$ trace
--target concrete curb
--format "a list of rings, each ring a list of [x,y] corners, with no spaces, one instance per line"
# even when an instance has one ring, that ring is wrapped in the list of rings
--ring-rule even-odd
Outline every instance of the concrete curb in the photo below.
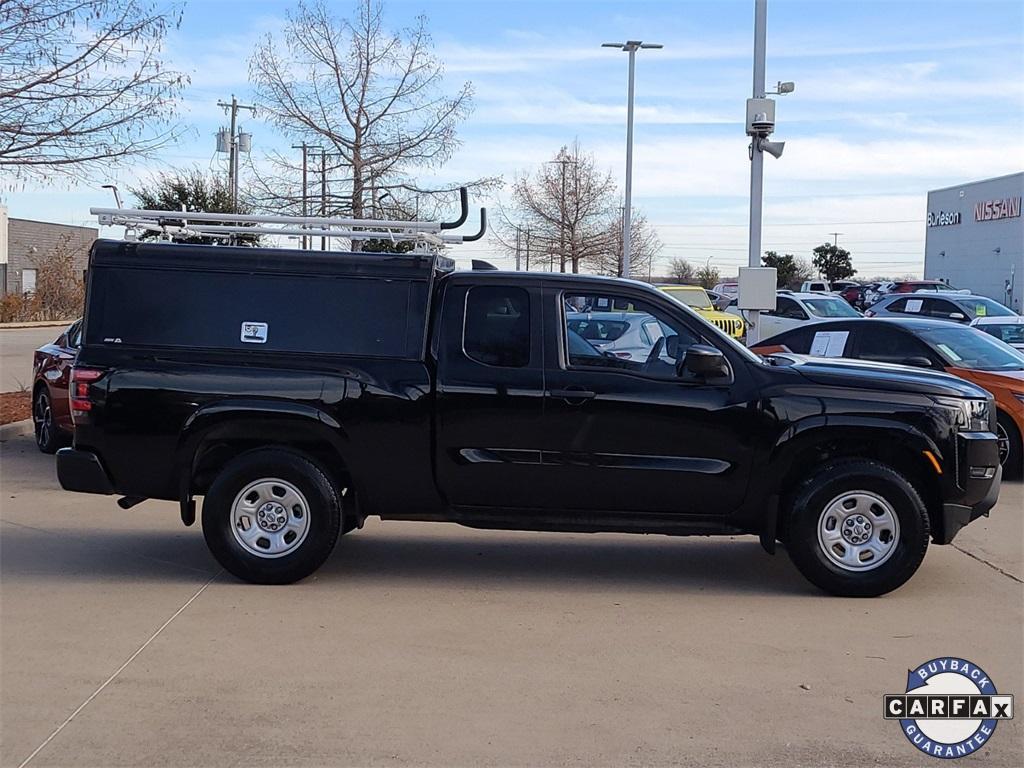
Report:
[[[51,327],[62,327],[70,324],[75,318],[64,320],[31,321],[19,322],[0,323],[0,330],[13,329],[38,328]]]
[[[13,438],[33,433],[34,429],[33,422],[30,418],[21,421],[0,425],[0,443]]]

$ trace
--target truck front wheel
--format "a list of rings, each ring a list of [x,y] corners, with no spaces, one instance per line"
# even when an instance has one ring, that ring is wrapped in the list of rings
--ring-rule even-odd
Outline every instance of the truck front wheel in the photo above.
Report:
[[[342,520],[341,497],[333,483],[319,467],[305,456],[279,449],[259,449],[241,455],[226,465],[214,481],[203,501],[202,522],[204,537],[213,555],[224,568],[245,581],[263,584],[284,584],[299,580],[313,573],[329,556],[338,538]]]
[[[794,564],[807,579],[822,589],[835,595],[867,597],[884,594],[904,584],[918,568],[927,549],[930,529],[926,508],[912,484],[892,468],[871,460],[841,460],[821,466],[794,491],[789,511],[787,549]]]

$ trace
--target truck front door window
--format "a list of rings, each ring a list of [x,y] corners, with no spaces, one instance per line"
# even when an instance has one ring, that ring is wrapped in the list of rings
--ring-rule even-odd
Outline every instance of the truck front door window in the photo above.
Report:
[[[669,379],[677,378],[676,361],[692,345],[700,342],[699,337],[684,326],[642,301],[613,296],[567,295],[562,305],[565,309],[563,335],[568,368],[604,368],[621,370]],[[596,308],[604,306],[610,309],[602,310],[574,311],[574,307]],[[579,340],[587,342],[586,346],[580,345]]]
[[[509,286],[481,286],[470,289],[467,295],[463,342],[464,353],[473,360],[492,366],[519,368],[527,366],[530,361],[530,341],[531,337],[529,296],[525,289]]]

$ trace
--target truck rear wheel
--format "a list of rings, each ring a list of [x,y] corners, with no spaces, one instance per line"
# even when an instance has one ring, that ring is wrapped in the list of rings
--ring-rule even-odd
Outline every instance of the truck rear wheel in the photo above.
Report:
[[[787,549],[794,564],[807,579],[820,588],[835,595],[866,597],[884,594],[904,584],[917,570],[927,549],[930,529],[926,508],[912,484],[891,468],[875,461],[854,459],[837,461],[820,467],[795,490],[789,512]]]
[[[240,455],[224,467],[211,486],[202,504],[202,528],[208,547],[221,565],[237,577],[250,582],[264,584],[287,584],[312,574],[328,557],[336,544],[342,524],[341,497],[332,481],[317,465],[304,456],[284,450],[260,449]]]

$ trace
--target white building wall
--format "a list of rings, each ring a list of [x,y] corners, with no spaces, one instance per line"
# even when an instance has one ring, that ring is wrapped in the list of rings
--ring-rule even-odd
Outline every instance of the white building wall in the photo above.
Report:
[[[1002,177],[965,184],[929,192],[927,206],[925,278],[947,281],[957,288],[966,288],[1004,303],[1019,312],[1024,304],[1024,218],[1021,207],[1024,197],[1024,172]],[[1006,293],[1007,282],[1012,280],[1012,292]],[[985,203],[996,203],[985,209]]]

